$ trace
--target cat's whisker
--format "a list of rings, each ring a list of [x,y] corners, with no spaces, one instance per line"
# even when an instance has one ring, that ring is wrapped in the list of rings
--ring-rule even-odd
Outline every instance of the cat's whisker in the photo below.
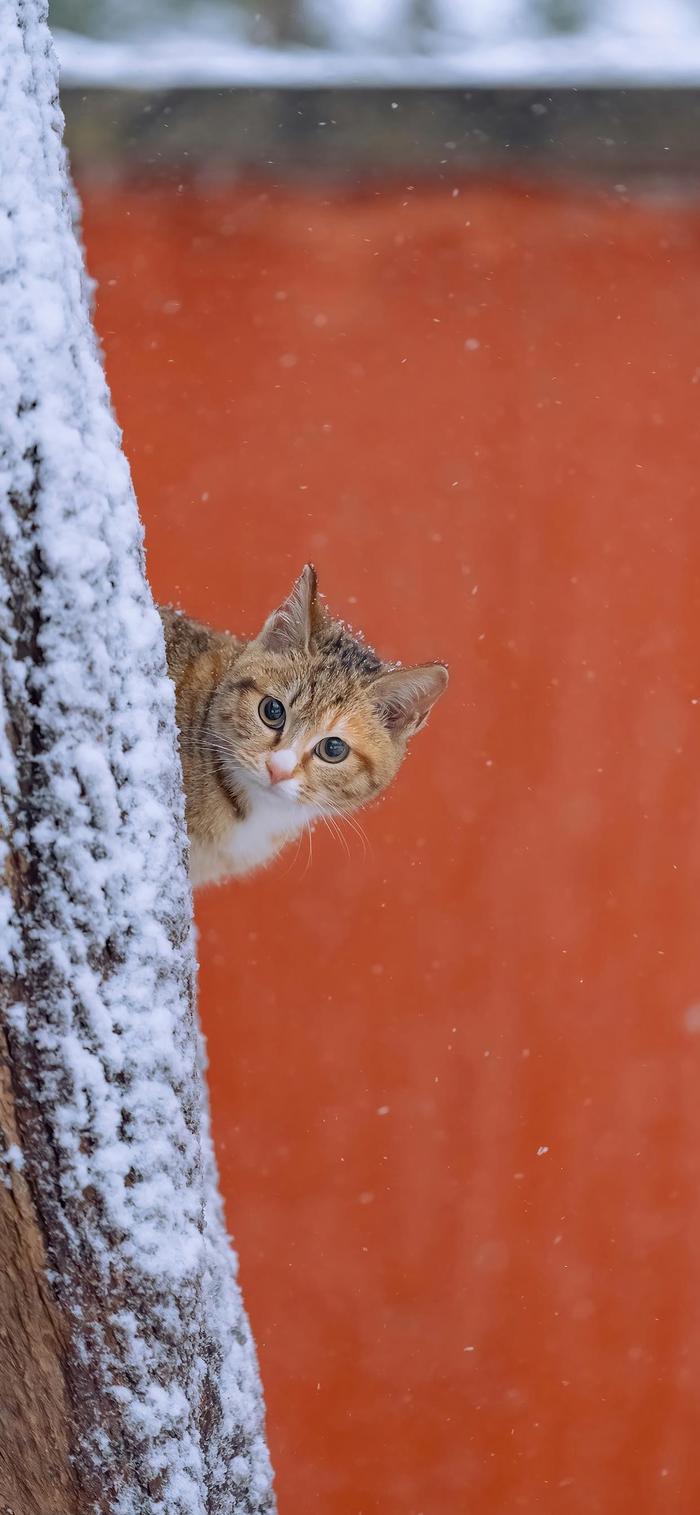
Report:
[[[329,815],[328,820],[333,832],[337,837],[341,844],[349,861],[351,856],[351,850],[348,841],[337,820],[333,817]]]
[[[321,818],[332,836],[341,843],[347,855],[350,859],[350,852],[347,840],[336,823],[333,817],[329,814],[322,814]]]
[[[326,815],[332,815],[337,823],[345,822],[345,823],[359,840],[362,846],[363,854],[365,860],[371,847],[364,829],[355,817],[338,810],[334,810],[330,812],[326,812]]]
[[[312,864],[313,858],[313,852],[312,835],[310,823],[306,820],[305,825],[305,832],[307,836],[308,844],[308,857],[306,866],[302,875],[302,880],[305,876]]]
[[[367,856],[368,851],[371,851],[371,845],[364,828],[355,816],[345,815],[343,818],[352,831],[358,836],[363,848],[363,856]]]
[[[229,759],[235,767],[249,773],[255,778],[259,777],[257,764],[247,762],[235,749],[232,745],[226,745],[207,738],[198,743],[201,750],[209,751],[215,755]]]
[[[201,749],[214,752],[219,754],[233,758],[236,756],[235,747],[231,744],[227,744],[223,741],[219,742],[209,739],[204,739],[199,744]]]
[[[304,831],[302,830],[299,834],[295,851],[291,862],[282,876],[285,878],[292,872],[295,867],[298,860],[302,843],[304,839]]]
[[[198,743],[199,749],[215,752],[227,756],[233,757],[234,753],[234,747],[230,745],[210,739],[201,739]]]

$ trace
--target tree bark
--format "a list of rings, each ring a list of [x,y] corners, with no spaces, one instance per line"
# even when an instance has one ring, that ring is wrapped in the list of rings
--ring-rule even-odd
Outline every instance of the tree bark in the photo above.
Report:
[[[0,0],[0,1013],[0,1512],[34,1515],[267,1515],[273,1505],[256,1358],[237,1286],[217,1188],[195,1014],[191,907],[172,687],[166,677],[161,628],[144,576],[141,528],[89,317],[84,269],[73,227],[55,68],[43,0]]]
[[[2,1367],[0,1430],[0,1508],[20,1512],[44,1511],[46,1515],[69,1515],[78,1508],[78,1497],[70,1458],[69,1411],[63,1367],[68,1341],[67,1324],[54,1302],[46,1278],[47,1259],[42,1232],[26,1179],[16,1166],[19,1149],[14,1099],[5,1036],[0,1034],[0,1140],[6,1158],[4,1183],[0,1188],[0,1360]]]

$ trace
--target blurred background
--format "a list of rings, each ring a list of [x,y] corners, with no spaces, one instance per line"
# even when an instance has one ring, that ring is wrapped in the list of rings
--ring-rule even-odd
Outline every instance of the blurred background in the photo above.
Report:
[[[52,0],[68,129],[110,382],[146,526],[149,573],[157,595],[219,625],[252,635],[310,557],[330,604],[392,659],[447,658],[452,684],[391,793],[341,845],[324,833],[261,876],[199,898],[201,990],[222,1179],[265,1381],[281,1515],[695,1515],[700,1505],[700,946],[700,548],[698,412],[700,397],[699,0],[307,0],[229,5],[223,0]]]

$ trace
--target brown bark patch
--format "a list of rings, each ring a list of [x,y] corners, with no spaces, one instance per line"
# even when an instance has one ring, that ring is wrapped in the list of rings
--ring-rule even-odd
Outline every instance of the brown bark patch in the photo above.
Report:
[[[69,1453],[70,1423],[63,1368],[67,1329],[50,1295],[46,1274],[46,1249],[28,1185],[22,1172],[6,1160],[7,1151],[18,1143],[15,1108],[6,1038],[0,1031],[0,1143],[5,1159],[0,1170],[0,1515],[76,1515],[78,1499]]]

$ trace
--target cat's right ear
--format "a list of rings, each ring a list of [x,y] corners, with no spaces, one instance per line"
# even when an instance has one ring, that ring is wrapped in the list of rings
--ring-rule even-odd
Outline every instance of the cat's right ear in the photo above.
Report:
[[[406,737],[414,734],[424,726],[433,705],[447,687],[448,671],[444,665],[436,663],[413,668],[398,668],[389,670],[377,677],[370,686],[370,693],[380,718],[392,734]]]
[[[317,590],[317,577],[313,565],[306,564],[287,599],[268,618],[255,644],[264,650],[278,652],[307,651],[310,643]]]

